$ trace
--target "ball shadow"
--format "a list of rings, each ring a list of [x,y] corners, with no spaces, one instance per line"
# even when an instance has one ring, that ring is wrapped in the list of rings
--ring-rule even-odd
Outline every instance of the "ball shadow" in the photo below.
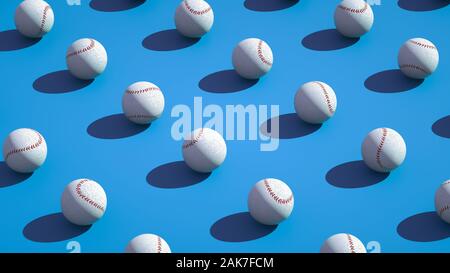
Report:
[[[256,84],[259,80],[252,80],[246,79],[242,77],[234,70],[224,70],[217,72],[213,73],[203,78],[199,83],[199,87],[203,90],[207,92],[216,93],[229,93],[238,92],[249,88]]]
[[[157,51],[171,51],[186,48],[195,44],[201,39],[199,38],[192,38],[186,37],[182,35],[175,29],[169,29],[171,30],[166,30],[154,33],[146,37],[142,42],[142,46],[147,49]]]
[[[205,180],[209,177],[211,173],[202,173],[196,172],[190,168],[188,166],[184,161],[176,161],[178,162],[173,162],[162,165],[154,169],[148,174],[146,179],[149,184],[156,187],[169,189],[170,188],[181,188],[191,186],[199,183]]]
[[[446,223],[440,219],[436,212],[432,211],[433,212],[426,212],[414,215],[404,220],[398,225],[397,229],[397,233],[402,237],[407,240],[418,242],[431,242],[441,240],[450,237],[450,225]]]
[[[4,31],[0,32],[0,51],[11,51],[23,49],[31,46],[37,43],[42,39],[40,38],[34,38],[36,39],[26,37],[21,34],[16,30],[6,30],[8,31]]]
[[[406,76],[398,69],[388,70],[379,72],[367,78],[364,84],[366,88],[370,90],[375,92],[386,93],[394,93],[407,91],[415,88],[421,85],[424,80],[419,80],[410,78]]]
[[[337,166],[331,169],[326,175],[326,179],[328,183],[334,186],[341,188],[358,188],[371,186],[379,183],[385,180],[389,175],[389,173],[382,173],[376,172],[368,168],[364,162],[365,161],[359,160],[361,161],[354,161],[345,163]]]
[[[147,1],[145,0],[92,0],[89,5],[93,9],[98,11],[107,12],[112,12],[123,11],[135,8],[145,3]]]
[[[295,5],[300,1],[298,0],[247,0],[244,2],[244,6],[248,9],[254,11],[265,12],[276,11],[286,9],[291,7]]]
[[[426,11],[430,11],[443,8],[449,5],[449,1],[443,0],[425,0],[427,1],[421,0],[399,0],[398,2],[398,6],[403,9],[410,11],[416,11],[421,12]]]
[[[64,241],[78,236],[84,233],[89,230],[92,226],[78,226],[73,224],[66,220],[62,213],[54,213],[38,218],[27,224],[23,230],[23,235],[29,240],[36,242],[55,242]]]
[[[270,119],[263,123],[260,127],[260,131],[263,135],[274,138],[285,139],[289,139],[303,137],[313,133],[320,129],[322,125],[320,124],[310,124],[305,122],[298,117],[296,113],[289,113],[291,114],[286,114]],[[275,129],[278,127],[278,130]]]
[[[321,51],[328,51],[337,50],[349,47],[353,45],[359,41],[359,38],[349,38],[342,35],[335,29],[328,29],[316,32],[315,32],[303,38],[302,42],[301,42],[304,47],[312,50]]]
[[[445,116],[447,117],[442,118],[437,121],[432,125],[432,129],[433,133],[441,137],[448,138],[450,138],[450,116]]]
[[[47,74],[41,77],[34,81],[33,86],[34,89],[39,92],[51,94],[67,93],[76,91],[86,87],[91,84],[95,80],[85,80],[79,79],[75,77],[67,70],[62,70]]]
[[[88,134],[94,137],[102,139],[117,139],[129,137],[136,135],[146,130],[151,125],[141,125],[133,123],[126,118],[123,114],[115,114],[113,115],[107,116],[99,119],[90,124],[87,129]]]
[[[16,172],[9,168],[5,162],[1,161],[0,164],[0,188],[12,186],[22,182],[26,180],[33,175],[31,174],[33,173],[26,173],[28,174],[20,173]]]
[[[266,225],[261,224],[255,221],[248,212],[242,212],[227,216],[219,220],[212,225],[210,229],[210,234],[216,239],[221,241],[230,242],[242,242],[254,240],[261,238],[268,235],[277,229],[277,225],[272,226]]]

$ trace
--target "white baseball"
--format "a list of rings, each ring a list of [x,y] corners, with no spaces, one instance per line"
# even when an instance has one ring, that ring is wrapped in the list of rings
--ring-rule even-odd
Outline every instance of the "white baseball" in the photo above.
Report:
[[[95,40],[90,38],[84,38],[76,41],[68,48],[66,56],[66,61],[69,71],[76,77],[81,79],[88,80],[93,79],[99,75],[105,70],[107,63],[107,53],[105,49],[102,44]]]
[[[197,172],[208,173],[219,167],[225,160],[227,152],[227,146],[222,136],[217,132],[208,128],[200,128],[195,130],[186,137],[182,147],[182,152],[185,163],[191,168]]]
[[[373,25],[374,21],[374,15],[372,9],[368,3],[363,0],[343,0],[337,7],[335,11],[334,18],[336,29],[343,35],[347,37],[354,38],[360,37],[369,32]]]
[[[322,246],[320,250],[321,253],[368,253],[363,243],[356,237],[350,234],[340,233],[332,236],[327,239]]]
[[[273,62],[273,54],[271,49],[268,44],[264,41],[260,39],[254,38],[249,38],[240,42],[235,48],[232,55],[232,61],[234,68],[238,74],[244,78],[251,79],[257,79],[263,76],[271,70]]]
[[[366,137],[362,145],[362,154],[364,161],[368,167],[378,172],[389,172],[400,166],[403,162],[406,156],[406,145],[401,135],[393,129],[387,128],[378,128],[370,132]]]
[[[294,196],[289,186],[280,180],[272,178],[267,178],[256,183],[249,194],[248,199],[248,208],[251,215],[255,220],[265,225],[277,225],[289,217],[293,209],[294,203]]]
[[[50,32],[54,24],[54,15],[53,11],[51,7],[47,2],[40,0],[24,0],[17,8],[15,14],[15,24],[18,31],[23,35],[32,38],[39,38]]]
[[[152,83],[143,81],[134,83],[128,87],[123,96],[122,101],[122,108],[125,115],[132,122],[139,124],[148,124],[160,117],[164,109],[165,102],[163,93],[161,92],[160,88]]]
[[[37,169],[45,162],[47,155],[47,146],[44,137],[38,132],[32,129],[24,128],[18,129],[11,132],[5,140],[3,147],[3,156],[6,163],[10,168],[18,172],[25,173],[31,173]]]
[[[399,52],[398,57],[398,63],[401,70],[405,75],[411,78],[418,79],[424,79],[433,73],[436,69],[438,65],[439,61],[439,54],[438,50],[435,45],[431,42],[425,39],[421,38],[413,38],[404,43]]]
[[[337,105],[337,101],[335,92],[327,83],[316,81],[306,83],[300,87],[295,96],[294,104],[297,115],[303,120],[309,123],[315,124],[319,124],[324,122],[333,116],[336,110]]]
[[[438,189],[435,194],[435,208],[436,212],[442,220],[443,220],[448,223],[450,223],[450,180],[447,180],[447,181],[441,184],[441,185]]]
[[[205,1],[201,0],[183,0],[180,4],[176,10],[175,17],[175,22],[176,28],[182,35],[193,38],[198,38],[204,35],[209,32],[212,27],[214,20],[214,14],[212,9],[209,4]]]
[[[137,236],[130,241],[127,246],[125,250],[126,253],[171,253],[171,249],[165,240],[159,236],[152,234],[142,234]]]
[[[87,179],[77,179],[67,185],[62,195],[61,202],[62,212],[67,220],[74,224],[84,226],[93,224],[103,216],[106,210],[107,204],[107,197],[102,187],[95,181]]]

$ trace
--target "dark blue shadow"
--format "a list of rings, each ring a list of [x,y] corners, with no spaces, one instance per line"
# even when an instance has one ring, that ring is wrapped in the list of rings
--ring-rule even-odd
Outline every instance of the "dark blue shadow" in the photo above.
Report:
[[[277,225],[272,226],[266,225],[261,224],[255,221],[248,212],[241,212],[223,218],[214,223],[210,229],[210,234],[218,240],[228,242],[242,242],[254,240],[261,238],[268,235],[274,231],[277,227]]]
[[[437,135],[446,138],[450,138],[450,116],[445,116],[447,117],[442,118],[435,122],[432,126],[432,131]]]
[[[192,38],[186,37],[182,35],[175,29],[166,30],[162,31],[152,34],[144,39],[142,43],[143,47],[150,50],[159,51],[171,51],[186,48],[195,44],[201,39],[199,38]]]
[[[145,0],[92,0],[90,3],[90,7],[98,11],[106,12],[110,12],[123,11],[135,8],[145,3],[147,1]]]
[[[183,161],[176,161],[178,162],[173,162],[162,165],[152,170],[147,176],[147,182],[151,185],[160,188],[179,188],[191,186],[199,183],[205,180],[209,177],[211,173],[200,173],[196,172],[187,166],[187,164]]]
[[[406,76],[398,69],[393,69],[379,72],[371,76],[366,80],[364,84],[366,88],[370,90],[375,92],[386,93],[394,93],[407,91],[415,88],[422,84],[424,80],[419,80],[410,78]]]
[[[62,70],[47,74],[41,77],[34,81],[33,86],[35,90],[43,93],[54,94],[73,92],[81,89],[86,87],[91,84],[94,80],[82,80],[75,77],[67,70]]]
[[[102,139],[117,139],[124,138],[139,134],[151,126],[149,125],[140,125],[133,123],[126,118],[123,114],[115,114],[113,115],[107,116],[97,120],[89,125],[87,129],[88,134],[94,137]]]
[[[229,93],[238,92],[249,88],[256,84],[259,80],[251,80],[243,78],[237,74],[236,70],[225,70],[223,71],[216,72],[205,77],[199,82],[199,87],[203,90],[207,92],[216,93]]]
[[[443,8],[449,5],[449,1],[443,0],[399,0],[398,2],[398,6],[403,9],[411,11],[430,11]]]
[[[286,114],[270,119],[263,123],[260,127],[260,131],[263,135],[274,138],[285,139],[289,139],[303,137],[313,133],[320,129],[322,125],[320,124],[310,124],[305,122],[298,117],[296,113],[292,113],[290,114]],[[277,133],[276,127],[276,120],[274,119],[278,119],[278,125],[279,129]]]
[[[368,168],[364,162],[365,161],[359,160],[361,161],[354,161],[345,163],[337,166],[331,169],[326,175],[326,179],[328,183],[334,186],[342,188],[357,188],[366,187],[377,184],[385,180],[389,175],[389,173],[382,173],[376,172]]]
[[[298,0],[247,0],[244,2],[244,6],[248,9],[254,11],[265,12],[276,11],[286,9],[291,7],[295,5],[300,1]]]
[[[33,173],[26,173],[28,174],[20,173],[16,172],[9,168],[5,162],[1,161],[0,164],[0,188],[5,187],[12,186],[16,184],[20,183],[26,180],[33,175],[31,174]]]
[[[450,225],[445,222],[434,212],[426,212],[414,215],[404,220],[398,225],[397,230],[398,234],[402,237],[407,240],[418,242],[431,242],[441,240],[450,237]]]
[[[349,47],[358,42],[360,38],[349,38],[342,35],[335,29],[327,29],[310,34],[302,40],[302,45],[306,48],[313,50],[320,51],[328,51],[341,49]]]
[[[54,213],[38,218],[27,224],[23,230],[23,235],[29,240],[36,242],[55,242],[64,241],[78,236],[84,233],[89,230],[91,226],[78,226],[73,224],[66,220],[62,213]]]
[[[35,44],[41,40],[41,38],[39,38],[35,39],[26,37],[21,34],[16,30],[6,30],[8,31],[4,31],[0,32],[0,51],[11,51],[23,49],[31,46]]]

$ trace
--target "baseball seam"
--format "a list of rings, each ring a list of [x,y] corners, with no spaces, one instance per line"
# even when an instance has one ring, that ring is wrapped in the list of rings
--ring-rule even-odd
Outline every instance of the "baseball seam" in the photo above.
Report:
[[[43,14],[41,21],[39,32],[39,33],[43,33],[44,28],[46,23],[48,10],[50,10],[50,6],[46,5],[44,9]]]
[[[328,92],[325,87],[321,82],[315,82],[322,90],[324,94],[328,108],[330,113],[332,114],[336,111],[333,109],[333,105],[332,107],[331,102]]]
[[[89,181],[88,179],[84,179],[79,182],[78,183],[76,187],[76,192],[78,196],[92,206],[104,212],[104,207],[94,201],[82,193],[81,188],[81,187],[85,182]]]
[[[400,68],[408,68],[418,70],[426,74],[430,74],[429,73],[426,69],[416,65],[412,64],[403,64],[405,65],[401,65]]]
[[[441,215],[446,211],[450,209],[450,206],[449,205],[445,205],[445,206],[439,209],[439,216],[443,216]]]
[[[355,250],[354,242],[353,241],[350,235],[348,234],[347,233],[347,237],[349,245],[349,246],[351,253],[356,253]]]
[[[380,168],[384,170],[388,170],[387,168],[383,166],[381,160],[381,156],[382,150],[386,140],[387,134],[388,132],[386,128],[382,128],[382,135],[381,140],[378,146],[377,145],[376,157],[376,161]]]
[[[31,130],[36,133],[38,137],[38,141],[35,143],[29,146],[27,146],[23,148],[18,149],[14,149],[10,151],[6,154],[5,159],[6,160],[12,155],[16,153],[19,153],[29,151],[38,148],[43,142],[43,138],[40,133],[34,130]]]
[[[273,65],[272,64],[272,62],[268,61],[263,54],[262,49],[263,42],[261,39],[258,44],[257,51],[259,59],[265,64],[269,66]]]
[[[162,251],[162,244],[161,239],[158,235],[157,240],[157,253],[161,253]]]
[[[339,9],[340,8],[344,10],[352,13],[361,14],[365,12],[368,8],[368,4],[366,2],[365,5],[363,8],[359,9],[355,9],[343,6],[344,5],[339,5]]]
[[[86,47],[77,51],[72,52],[68,54],[67,54],[66,58],[69,58],[73,56],[79,55],[88,51],[92,50],[95,46],[95,41],[93,39],[89,39],[90,41],[90,42],[89,46]]]
[[[293,198],[293,197],[292,193],[287,199],[284,199],[278,196],[273,190],[269,184],[268,180],[266,179],[265,178],[264,183],[265,187],[270,196],[279,204],[285,205],[291,202]]]
[[[417,41],[411,40],[410,41],[411,43],[415,45],[429,49],[433,49],[436,50],[438,49],[434,46],[422,43]]]
[[[188,1],[185,0],[184,3],[184,4],[186,8],[191,14],[196,15],[202,15],[209,12],[210,10],[211,12],[211,7],[209,7],[203,10],[196,10],[189,5]]]
[[[128,90],[130,89],[126,90],[127,95],[128,94],[140,94],[152,91],[159,91],[161,90],[157,87],[148,87],[148,88],[137,90]]]
[[[183,149],[189,148],[190,147],[196,144],[200,139],[203,134],[204,130],[203,129],[203,127],[198,134],[193,138],[195,139],[193,139],[187,143],[183,145]]]

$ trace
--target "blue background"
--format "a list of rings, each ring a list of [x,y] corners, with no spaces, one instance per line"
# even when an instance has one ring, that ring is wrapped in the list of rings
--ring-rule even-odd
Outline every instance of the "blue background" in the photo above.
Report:
[[[450,113],[449,70],[449,7],[423,12],[409,11],[398,6],[397,1],[383,0],[380,6],[373,6],[375,21],[373,29],[355,44],[339,50],[319,51],[309,49],[302,45],[302,38],[318,31],[333,28],[333,12],[339,0],[303,0],[289,8],[271,12],[259,12],[246,8],[242,0],[209,0],[215,14],[214,29],[197,43],[187,48],[171,51],[153,51],[142,47],[142,39],[156,32],[174,28],[173,15],[179,0],[152,0],[132,9],[116,12],[104,12],[93,9],[87,0],[81,0],[81,6],[69,6],[62,0],[49,0],[56,18],[53,30],[38,43],[20,50],[0,51],[1,86],[0,91],[0,136],[4,139],[11,130],[23,127],[35,128],[45,136],[49,149],[46,163],[30,177],[19,183],[0,188],[1,223],[0,236],[0,252],[65,252],[68,240],[80,242],[83,252],[122,252],[130,239],[141,233],[155,233],[165,238],[174,252],[318,252],[323,241],[332,234],[346,232],[356,235],[364,242],[379,241],[383,252],[450,252],[450,226],[443,226],[431,216],[413,218],[413,225],[406,225],[404,232],[413,235],[401,237],[397,229],[400,223],[409,217],[434,210],[434,194],[440,183],[450,177],[448,159],[450,140],[432,133],[432,124]],[[165,189],[149,185],[146,179],[148,173],[160,165],[181,160],[181,142],[171,139],[170,129],[175,119],[170,116],[172,107],[179,104],[193,105],[193,96],[202,96],[204,104],[280,105],[281,114],[294,113],[293,98],[300,84],[313,80],[320,80],[332,85],[338,97],[338,108],[335,116],[317,131],[306,136],[282,140],[276,152],[260,152],[258,141],[228,141],[228,156],[224,164],[203,182],[188,187]],[[224,242],[213,237],[210,232],[212,225],[224,217],[246,211],[247,196],[253,184],[265,177],[277,177],[289,184],[295,195],[295,207],[290,218],[266,236],[245,242]],[[379,183],[367,187],[347,188],[333,186],[326,179],[327,173],[336,166],[360,159],[360,143],[370,130],[383,126],[393,128],[402,134],[407,144],[408,154],[404,164]],[[162,117],[141,133],[121,139],[101,139],[89,135],[87,129],[96,120],[121,112],[121,97],[127,85],[140,80],[155,82],[163,91],[166,99],[166,109]],[[26,236],[24,230],[36,219],[60,212],[60,196],[66,184],[82,176],[94,179],[104,187],[108,197],[108,207],[105,216],[88,230],[75,238],[64,237],[66,226],[43,222],[29,237],[38,236],[34,241]],[[258,37],[268,42],[274,53],[274,66],[268,75],[247,90],[225,94],[208,93],[199,88],[199,81],[209,74],[231,68],[231,53],[237,43],[247,37]],[[65,69],[65,52],[73,40],[89,36],[101,42],[108,51],[109,61],[106,71],[91,84],[79,90],[58,94],[41,93],[33,88],[33,82],[46,74]],[[417,87],[405,92],[383,93],[370,91],[363,82],[378,72],[397,68],[397,53],[403,42],[412,37],[423,37],[432,41],[440,50],[440,63],[436,72]],[[19,0],[1,2],[0,23],[1,31],[14,29],[14,12]],[[64,234],[55,242],[36,242],[47,232]],[[8,177],[3,166],[1,177]]]

